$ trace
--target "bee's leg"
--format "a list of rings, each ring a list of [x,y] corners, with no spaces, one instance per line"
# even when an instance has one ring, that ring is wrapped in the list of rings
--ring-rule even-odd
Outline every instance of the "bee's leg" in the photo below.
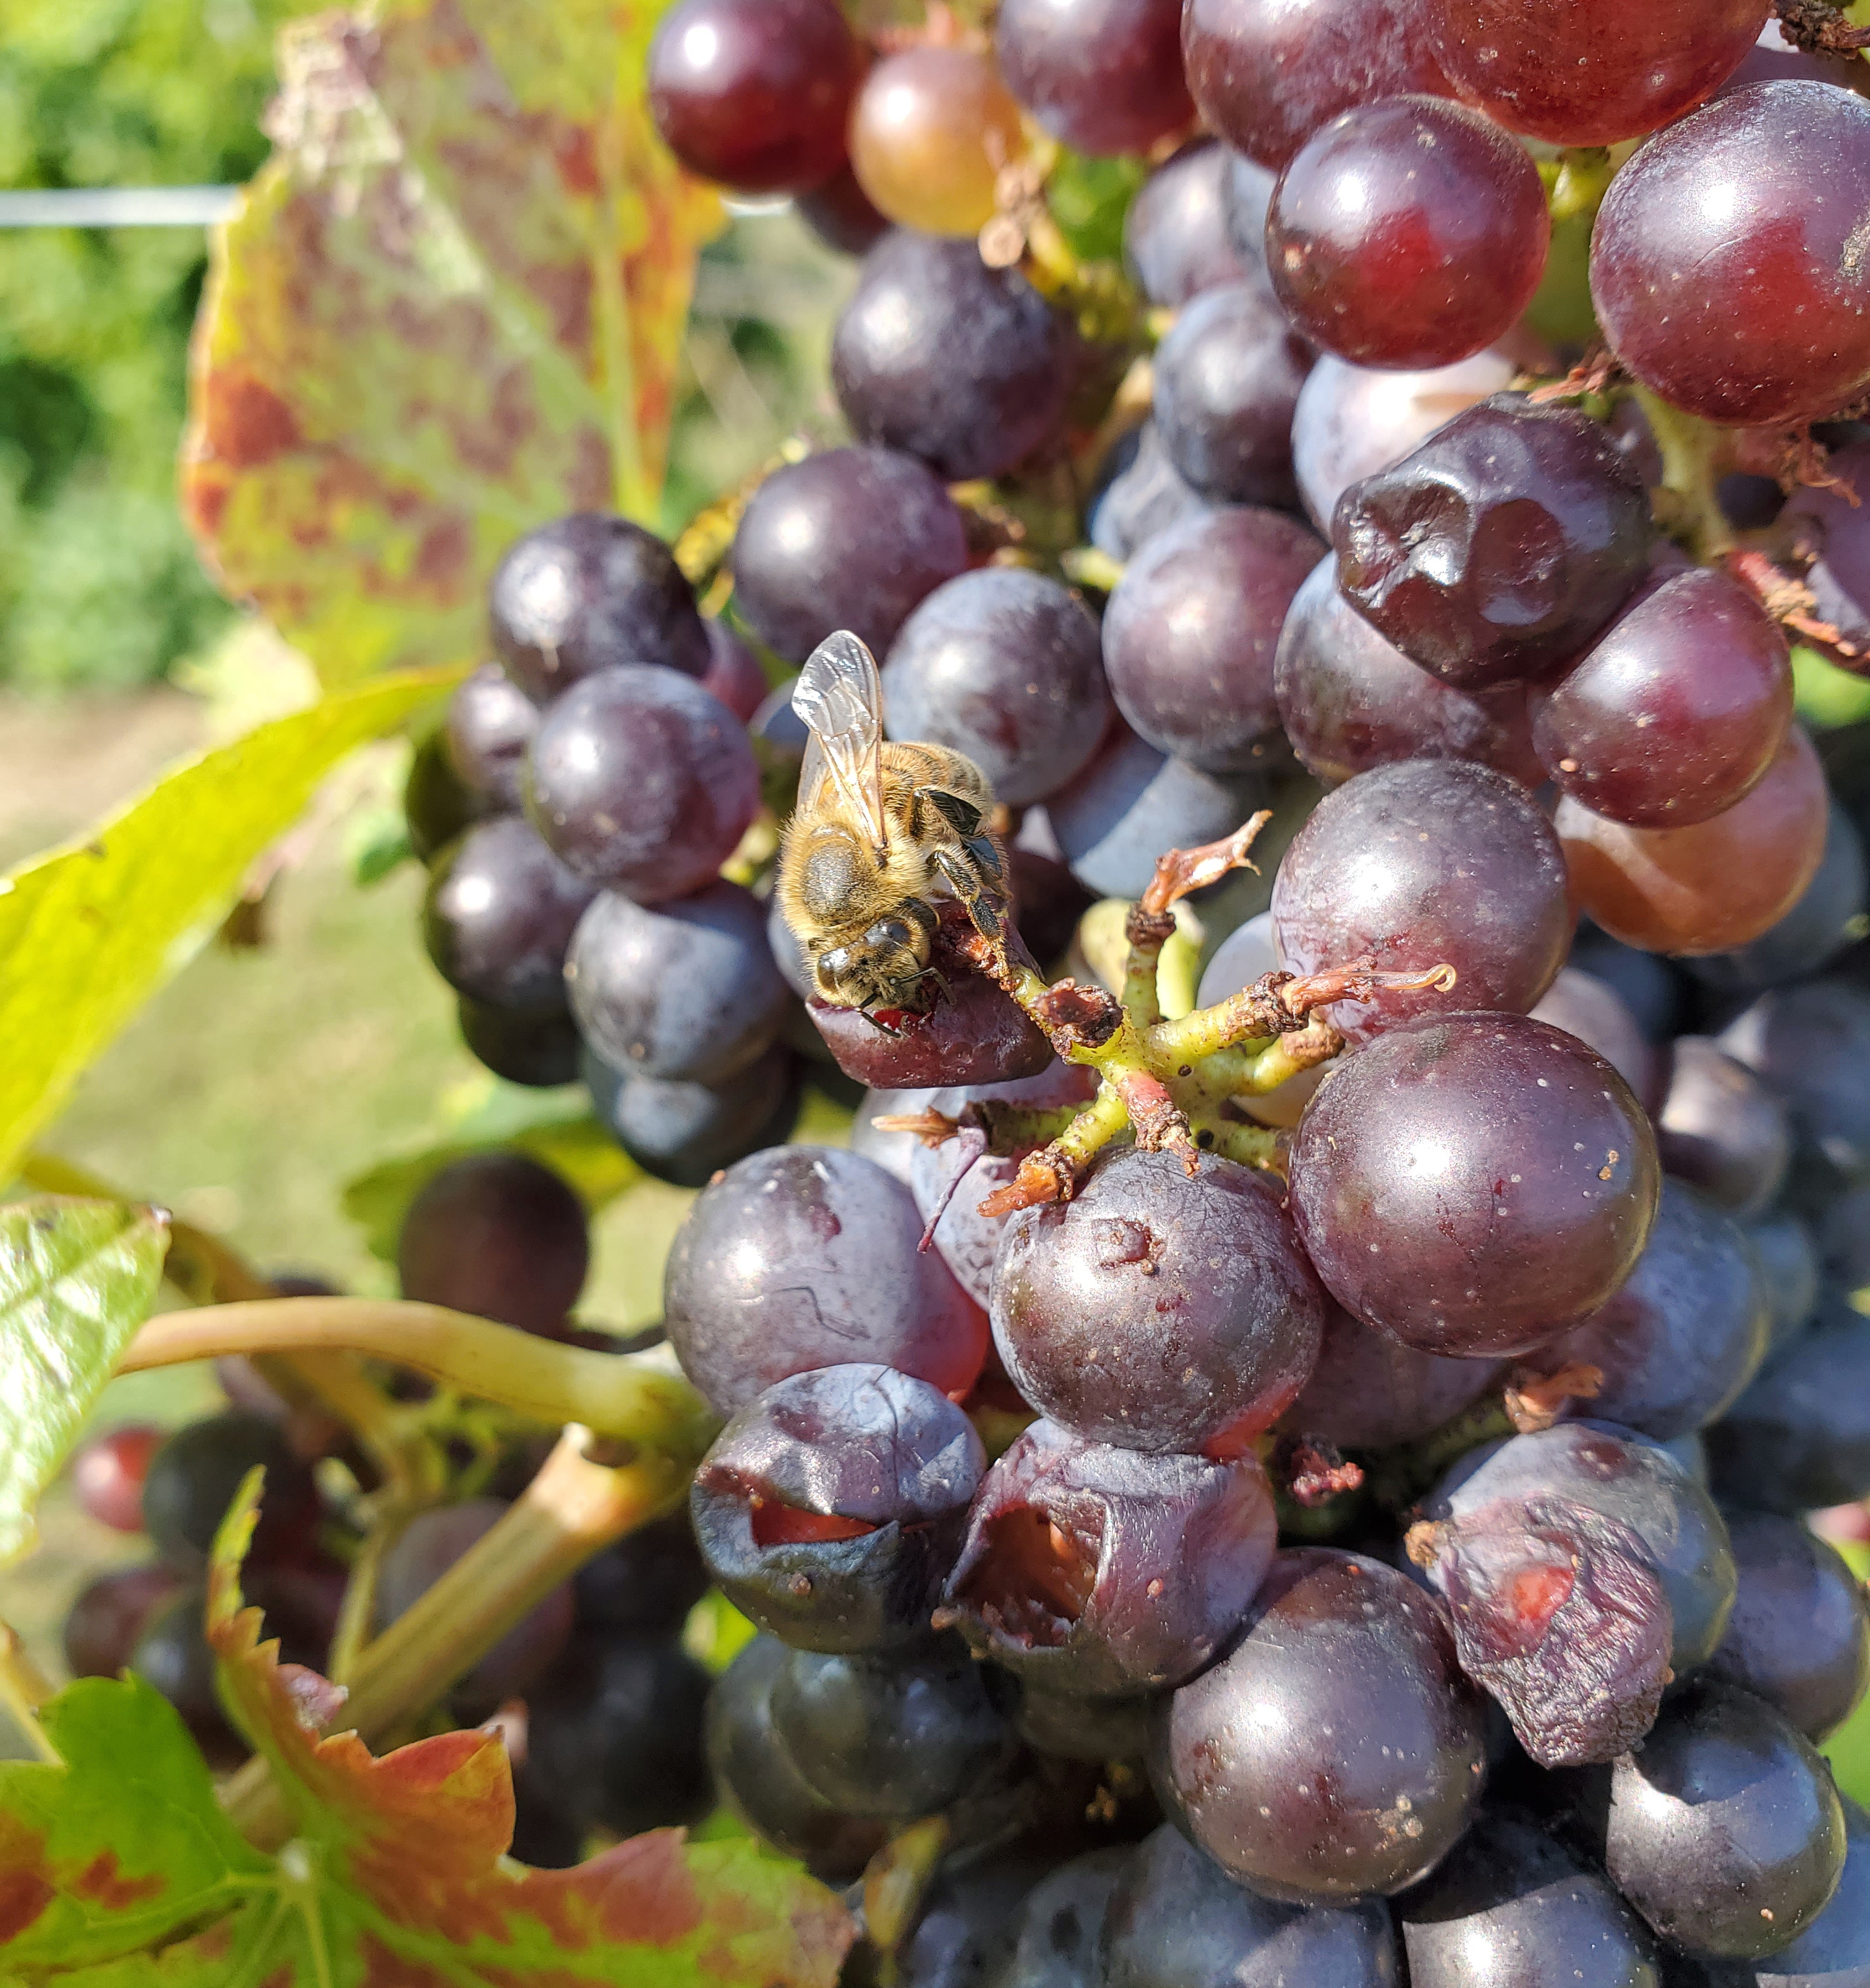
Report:
[[[988,847],[991,870],[986,874],[971,844],[965,844],[961,851],[944,849],[935,851],[932,860],[965,911],[978,933],[1003,954],[1007,928],[1006,897],[987,877],[999,875],[998,855]]]

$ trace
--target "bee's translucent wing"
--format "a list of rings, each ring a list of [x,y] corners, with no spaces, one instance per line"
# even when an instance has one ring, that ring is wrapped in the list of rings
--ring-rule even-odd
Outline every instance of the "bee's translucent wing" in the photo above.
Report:
[[[799,789],[800,806],[810,809],[823,781],[830,779],[857,821],[865,827],[879,851],[886,845],[881,792],[882,697],[879,672],[871,653],[861,640],[848,631],[837,631],[822,641],[807,659],[792,698],[792,707],[810,732]]]

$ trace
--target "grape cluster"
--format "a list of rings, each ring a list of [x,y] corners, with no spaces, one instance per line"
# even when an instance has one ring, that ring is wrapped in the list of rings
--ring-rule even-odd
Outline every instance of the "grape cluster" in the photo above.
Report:
[[[850,1883],[910,1824],[941,1821],[919,1907],[857,1962],[911,1988],[1390,1987],[1858,1983],[1870,1978],[1870,1830],[1817,1752],[1870,1685],[1870,1611],[1818,1513],[1870,1496],[1870,1147],[1866,727],[1811,738],[1796,720],[1787,627],[1851,661],[1870,642],[1870,436],[1847,412],[1870,383],[1870,111],[1845,61],[1786,41],[1761,0],[1002,0],[989,36],[946,19],[865,48],[832,0],[680,0],[651,51],[651,109],[683,163],[735,191],[788,195],[827,242],[863,257],[830,355],[847,440],[790,459],[712,519],[723,551],[580,513],[521,539],[492,583],[491,647],[411,775],[411,840],[431,870],[423,929],[475,1053],[516,1083],[585,1083],[603,1122],[643,1168],[698,1192],[667,1263],[663,1330],[722,1424],[681,1523],[627,1543],[513,1631],[455,1694],[460,1717],[529,1697],[519,1854],[551,1861],[586,1831],[686,1819],[709,1799],[829,1882]],[[774,847],[809,747],[790,674],[840,630],[875,649],[887,736],[965,755],[992,788],[1020,971],[940,905],[926,1009],[880,1019],[831,1000],[772,893]],[[401,1239],[404,1293],[564,1337],[586,1269],[584,1218],[554,1176],[502,1155],[458,1162],[424,1188]],[[140,1506],[164,1560],[89,1604],[117,1663],[130,1616],[198,1570],[202,1513],[282,1426],[254,1412],[158,1452]],[[1079,266],[1035,193],[1063,147],[1154,161],[1127,213],[1127,275]],[[387,1621],[496,1519],[498,1480],[411,1524],[379,1584]],[[707,1698],[673,1635],[705,1579],[758,1630]],[[856,1106],[850,1145],[789,1144],[804,1081]],[[285,1567],[309,1537],[289,1457],[269,1490]],[[127,1436],[93,1466],[103,1515],[142,1453]],[[1554,330],[1564,289],[1602,342]]]

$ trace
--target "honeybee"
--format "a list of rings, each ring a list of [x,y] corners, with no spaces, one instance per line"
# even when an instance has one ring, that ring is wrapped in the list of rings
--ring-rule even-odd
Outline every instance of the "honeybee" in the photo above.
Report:
[[[839,631],[819,644],[806,663],[791,703],[810,732],[795,813],[784,832],[775,888],[783,917],[808,956],[819,996],[831,1005],[859,1009],[875,1022],[881,1013],[926,1008],[926,982],[939,976],[930,962],[942,900],[957,900],[984,938],[1003,944],[1007,921],[1004,859],[996,837],[984,826],[994,800],[983,773],[965,756],[935,745],[884,742],[881,679],[872,654],[854,634]]]

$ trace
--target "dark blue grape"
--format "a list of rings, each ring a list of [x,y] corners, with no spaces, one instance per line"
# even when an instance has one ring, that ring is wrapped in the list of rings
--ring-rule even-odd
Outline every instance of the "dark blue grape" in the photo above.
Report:
[[[142,1488],[142,1523],[157,1554],[169,1565],[192,1577],[205,1570],[216,1533],[244,1479],[256,1466],[265,1472],[265,1481],[252,1553],[256,1566],[279,1559],[307,1542],[319,1520],[320,1505],[310,1470],[290,1449],[281,1428],[261,1415],[233,1408],[188,1424],[174,1433],[150,1459]]]
[[[1659,1155],[1668,1173],[1691,1183],[1737,1219],[1746,1222],[1763,1214],[1783,1186],[1792,1151],[1787,1114],[1779,1100],[1753,1072],[1706,1037],[1684,1035],[1671,1045],[1660,1089],[1661,1101],[1654,1114]]]
[[[1819,1322],[1784,1344],[1721,1422],[1706,1432],[1711,1469],[1721,1496],[1739,1503],[1787,1514],[1857,1500],[1870,1493],[1870,1320],[1840,1303],[1821,1311]]]
[[[583,1043],[569,1013],[560,1009],[542,1012],[492,1007],[462,996],[457,999],[458,1021],[464,1044],[484,1067],[511,1083],[531,1087],[549,1088],[577,1081]]]
[[[1124,243],[1126,261],[1151,304],[1176,309],[1205,289],[1250,280],[1260,254],[1256,236],[1250,253],[1236,250],[1229,236],[1226,183],[1233,154],[1218,143],[1206,140],[1186,146],[1155,170],[1136,194],[1124,218]]]
[[[686,1188],[703,1187],[715,1172],[753,1152],[786,1141],[798,1116],[800,1087],[797,1059],[783,1044],[775,1044],[747,1068],[717,1087],[618,1073],[587,1051],[582,1070],[597,1115],[631,1158],[655,1177]]]
[[[1860,934],[1867,896],[1865,858],[1862,837],[1848,813],[1834,800],[1829,814],[1824,851],[1818,872],[1791,910],[1757,940],[1733,952],[1692,958],[1686,964],[1696,980],[1723,994],[1750,994],[1820,972]]]
[[[451,698],[441,735],[449,766],[465,789],[492,809],[516,813],[522,804],[525,758],[539,724],[539,708],[497,664],[487,664],[462,684]]]
[[[421,914],[424,939],[435,967],[458,992],[492,1007],[512,1010],[563,1013],[563,965],[574,928],[595,894],[593,887],[566,867],[523,819],[507,815],[470,827],[444,851],[431,874]]]
[[[489,1151],[456,1160],[431,1176],[411,1201],[397,1237],[396,1265],[404,1297],[488,1318],[546,1337],[560,1334],[583,1288],[590,1258],[586,1212],[577,1195],[559,1173],[519,1151]]]
[[[1164,446],[1183,478],[1209,501],[1283,506],[1294,499],[1290,433],[1294,408],[1312,354],[1262,282],[1209,289],[1185,306],[1154,355],[1153,413]]]

